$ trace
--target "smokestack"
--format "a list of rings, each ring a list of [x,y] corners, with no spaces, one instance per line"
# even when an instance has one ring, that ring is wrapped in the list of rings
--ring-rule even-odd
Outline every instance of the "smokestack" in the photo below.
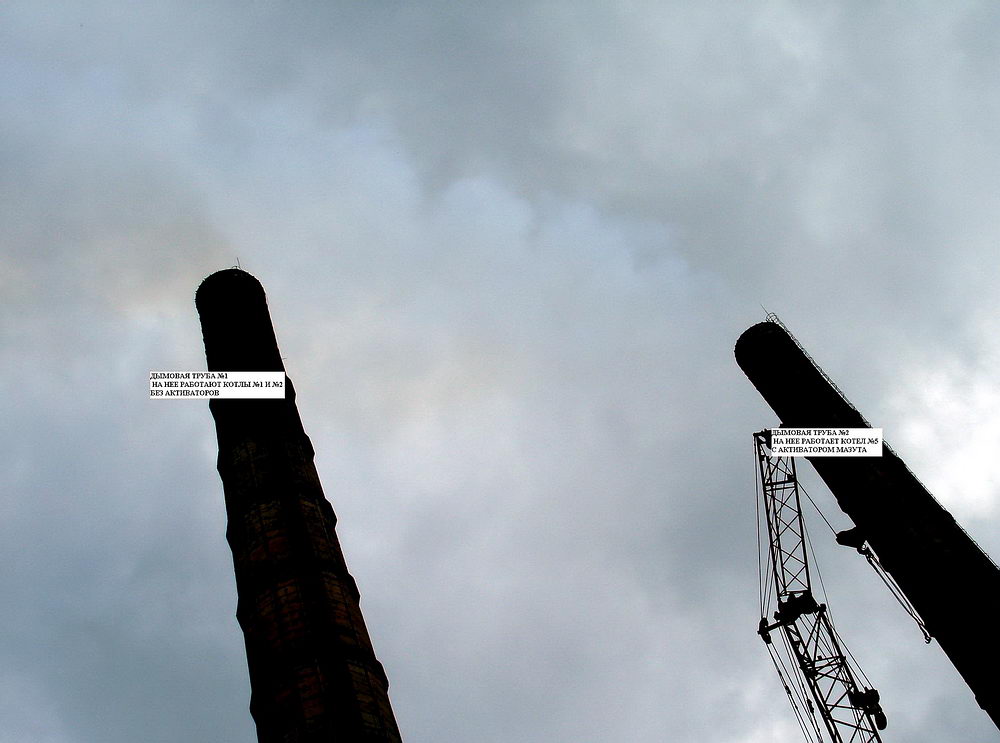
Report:
[[[251,686],[250,710],[256,724],[259,743],[331,743],[335,741],[402,741],[387,695],[388,682],[382,666],[376,658],[361,613],[357,586],[349,573],[335,532],[336,516],[323,493],[313,461],[315,454],[297,413],[294,388],[287,376],[285,399],[223,399],[210,401],[219,443],[218,469],[223,483],[228,520],[227,539],[232,550],[238,594],[237,618],[244,633]],[[209,371],[284,371],[261,284],[242,270],[230,269],[212,274],[202,282],[196,294]]]
[[[815,457],[809,461],[878,556],[976,696],[978,702],[1000,728],[1000,687],[995,682],[1000,653],[996,624],[1000,602],[1000,571],[891,450],[884,446],[882,457]],[[770,321],[757,324],[741,334],[734,351],[739,366],[777,415],[783,426],[799,428],[870,428],[863,416],[847,401],[780,325]]]

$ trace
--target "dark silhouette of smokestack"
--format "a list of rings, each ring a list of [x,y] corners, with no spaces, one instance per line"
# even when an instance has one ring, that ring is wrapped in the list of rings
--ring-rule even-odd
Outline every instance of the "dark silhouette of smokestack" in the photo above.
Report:
[[[921,617],[992,720],[1000,727],[1000,686],[996,682],[1000,659],[997,619],[1000,606],[1000,570],[913,475],[897,455],[884,446],[881,458],[841,457],[816,457],[809,460],[859,530],[853,535],[865,538]],[[736,343],[735,354],[740,367],[787,428],[866,428],[871,426],[818,369],[783,328],[774,322],[763,322],[745,331]]]
[[[228,399],[210,401],[219,443],[218,469],[223,482],[228,519],[227,538],[232,549],[238,593],[237,618],[244,633],[252,692],[250,707],[260,743],[322,743],[402,740],[388,700],[386,675],[374,653],[360,610],[358,589],[346,565],[335,531],[336,517],[323,492],[313,463],[314,452],[296,410],[294,388],[286,376],[286,399]],[[196,293],[196,304],[201,321],[209,371],[284,371],[262,287],[253,276],[231,268],[206,277]]]

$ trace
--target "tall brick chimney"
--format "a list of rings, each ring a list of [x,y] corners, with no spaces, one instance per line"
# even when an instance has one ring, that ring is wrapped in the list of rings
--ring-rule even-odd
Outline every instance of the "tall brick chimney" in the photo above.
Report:
[[[223,483],[228,520],[227,538],[232,550],[238,594],[237,617],[245,637],[251,687],[250,710],[256,724],[259,743],[401,742],[401,737],[387,696],[388,682],[382,666],[376,659],[360,609],[358,587],[349,573],[335,531],[336,517],[324,494],[313,462],[315,453],[298,416],[292,384],[286,376],[286,395],[284,400],[238,399],[213,400],[209,403],[216,425],[219,446],[218,469]],[[196,294],[209,371],[284,371],[262,286],[253,276],[237,268],[216,272],[203,281]]]

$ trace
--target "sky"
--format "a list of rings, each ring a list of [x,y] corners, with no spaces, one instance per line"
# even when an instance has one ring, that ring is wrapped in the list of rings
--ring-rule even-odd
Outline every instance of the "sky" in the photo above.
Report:
[[[1000,557],[1000,417],[998,292],[1000,217],[1000,9],[994,2],[704,2],[513,0],[501,3],[273,0],[139,3],[9,1],[0,6],[0,234],[0,743],[109,743],[255,740],[212,418],[205,401],[148,399],[148,372],[206,368],[193,292],[207,274],[238,264],[261,280],[315,459],[407,743],[791,742],[802,739],[758,635],[753,432],[778,422],[732,359],[740,332],[774,311],[985,551]],[[929,646],[857,553],[837,545],[816,514],[805,513],[840,632],[883,698],[887,741],[997,740],[997,732],[935,642]],[[808,490],[837,529],[851,526],[817,478],[802,474]]]

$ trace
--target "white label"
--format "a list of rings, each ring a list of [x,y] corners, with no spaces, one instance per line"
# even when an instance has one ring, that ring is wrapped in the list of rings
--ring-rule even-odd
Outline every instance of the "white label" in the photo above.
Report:
[[[281,372],[149,372],[150,399],[283,399],[285,395],[285,374]]]
[[[770,428],[771,444],[770,448],[772,457],[793,457],[797,456],[820,457],[828,456],[877,457],[882,456],[883,437],[883,428],[852,428],[848,429],[836,428]]]

